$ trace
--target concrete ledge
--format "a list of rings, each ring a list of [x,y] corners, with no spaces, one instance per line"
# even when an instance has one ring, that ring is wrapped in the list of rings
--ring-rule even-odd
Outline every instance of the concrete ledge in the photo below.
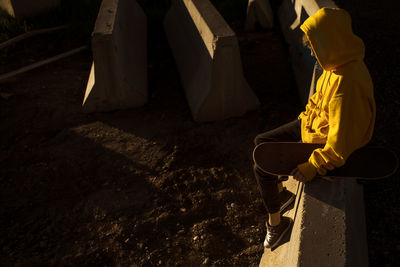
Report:
[[[300,97],[303,104],[306,104],[308,100],[309,90],[312,80],[314,63],[316,62],[315,58],[311,57],[310,52],[302,46],[302,33],[300,26],[307,18],[317,12],[321,7],[337,7],[333,0],[283,0],[278,12],[279,21],[281,25],[281,29],[286,40],[289,45],[289,50],[295,77]]]
[[[92,36],[93,63],[88,82],[83,103],[84,110],[88,112],[101,111],[109,111],[119,109],[125,109],[143,106],[147,101],[147,55],[146,44],[147,40],[146,25],[146,17],[138,3],[134,0],[103,0],[100,9]]]
[[[331,181],[317,178],[313,181],[306,184],[299,183],[296,189],[297,193],[296,201],[293,210],[286,215],[292,217],[295,223],[292,230],[285,243],[273,251],[266,248],[259,266],[368,266],[368,260],[364,206],[363,187],[357,183],[355,179],[336,179]]]
[[[28,18],[37,16],[42,14],[54,8],[59,8],[61,0],[0,0],[0,8],[5,10],[8,14],[16,18]]]
[[[214,7],[208,0],[173,0],[164,22],[165,31],[179,71],[180,77],[193,118],[197,121],[211,121],[225,119],[230,117],[243,115],[246,111],[257,108],[259,101],[248,85],[243,75],[242,66],[237,38],[235,34]]]

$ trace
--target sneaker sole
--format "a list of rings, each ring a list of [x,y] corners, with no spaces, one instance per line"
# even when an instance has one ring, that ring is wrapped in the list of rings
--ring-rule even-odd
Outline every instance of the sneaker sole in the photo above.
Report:
[[[292,226],[293,224],[293,220],[291,219],[289,224],[288,226],[283,232],[277,241],[273,244],[268,247],[267,245],[266,247],[264,242],[264,247],[267,248],[273,249],[275,247],[280,243],[281,239],[285,236],[288,231]]]
[[[285,210],[295,199],[295,195],[292,195],[291,198],[280,207],[280,213],[282,214]]]

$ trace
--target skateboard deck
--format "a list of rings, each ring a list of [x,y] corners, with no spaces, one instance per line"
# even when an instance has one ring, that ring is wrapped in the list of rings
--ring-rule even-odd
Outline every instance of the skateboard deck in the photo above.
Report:
[[[346,161],[345,165],[328,172],[324,177],[351,177],[368,180],[382,179],[392,176],[396,171],[398,167],[398,159],[395,153],[390,150],[383,147],[378,147],[366,146],[353,152]],[[290,142],[266,142],[256,146],[253,152],[253,159],[255,164],[263,171],[276,176],[289,176],[292,171],[299,164],[306,162],[315,149],[325,147],[321,144],[296,143]]]

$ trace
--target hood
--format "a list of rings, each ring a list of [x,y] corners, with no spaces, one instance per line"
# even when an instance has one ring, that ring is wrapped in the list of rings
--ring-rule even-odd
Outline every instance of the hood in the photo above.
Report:
[[[336,8],[322,8],[313,15],[308,18],[300,27],[307,37],[318,61],[323,68],[328,71],[333,70],[342,65],[355,60],[362,60],[364,57],[365,49],[363,41],[353,33],[351,25],[351,18],[348,12],[342,9]]]

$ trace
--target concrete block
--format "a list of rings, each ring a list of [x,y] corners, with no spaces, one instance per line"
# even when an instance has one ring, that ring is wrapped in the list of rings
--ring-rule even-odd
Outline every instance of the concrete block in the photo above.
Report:
[[[327,180],[318,178],[307,184],[300,183],[294,209],[293,217],[295,222],[288,241],[275,251],[266,249],[260,263],[260,266],[338,266],[368,266],[368,260],[364,206],[363,189],[362,185],[357,184],[356,180],[351,178],[343,179]]]
[[[146,44],[147,40],[146,17],[138,3],[134,0],[103,0],[91,39],[92,42],[93,62],[84,98],[83,105],[84,110],[88,112],[101,111],[109,111],[119,109],[125,109],[139,107],[147,103],[148,96],[147,87],[147,55]]]
[[[259,23],[262,28],[268,29],[273,28],[274,24],[274,18],[272,9],[270,5],[270,1],[268,0],[249,0],[248,3],[246,19],[245,24],[245,30],[248,31],[253,31],[255,30],[255,26],[257,22]]]
[[[28,18],[37,16],[42,14],[50,10],[55,8],[59,8],[61,0],[0,0],[0,8],[5,10],[7,13],[16,18]]]
[[[302,36],[303,34],[300,28],[301,24],[310,16],[317,12],[321,7],[337,7],[335,3],[331,0],[283,0],[278,12],[278,16],[283,34],[286,41],[289,45],[289,50],[296,82],[301,100],[303,104],[307,103],[310,87],[311,87],[314,65],[316,61],[315,58],[311,57],[310,52],[302,46]]]
[[[177,65],[180,77],[193,118],[197,121],[212,121],[225,119],[230,117],[243,115],[246,111],[254,109],[259,105],[259,101],[245,80],[243,73],[238,42],[235,34],[215,8],[208,0],[173,0],[164,22],[165,31]]]

